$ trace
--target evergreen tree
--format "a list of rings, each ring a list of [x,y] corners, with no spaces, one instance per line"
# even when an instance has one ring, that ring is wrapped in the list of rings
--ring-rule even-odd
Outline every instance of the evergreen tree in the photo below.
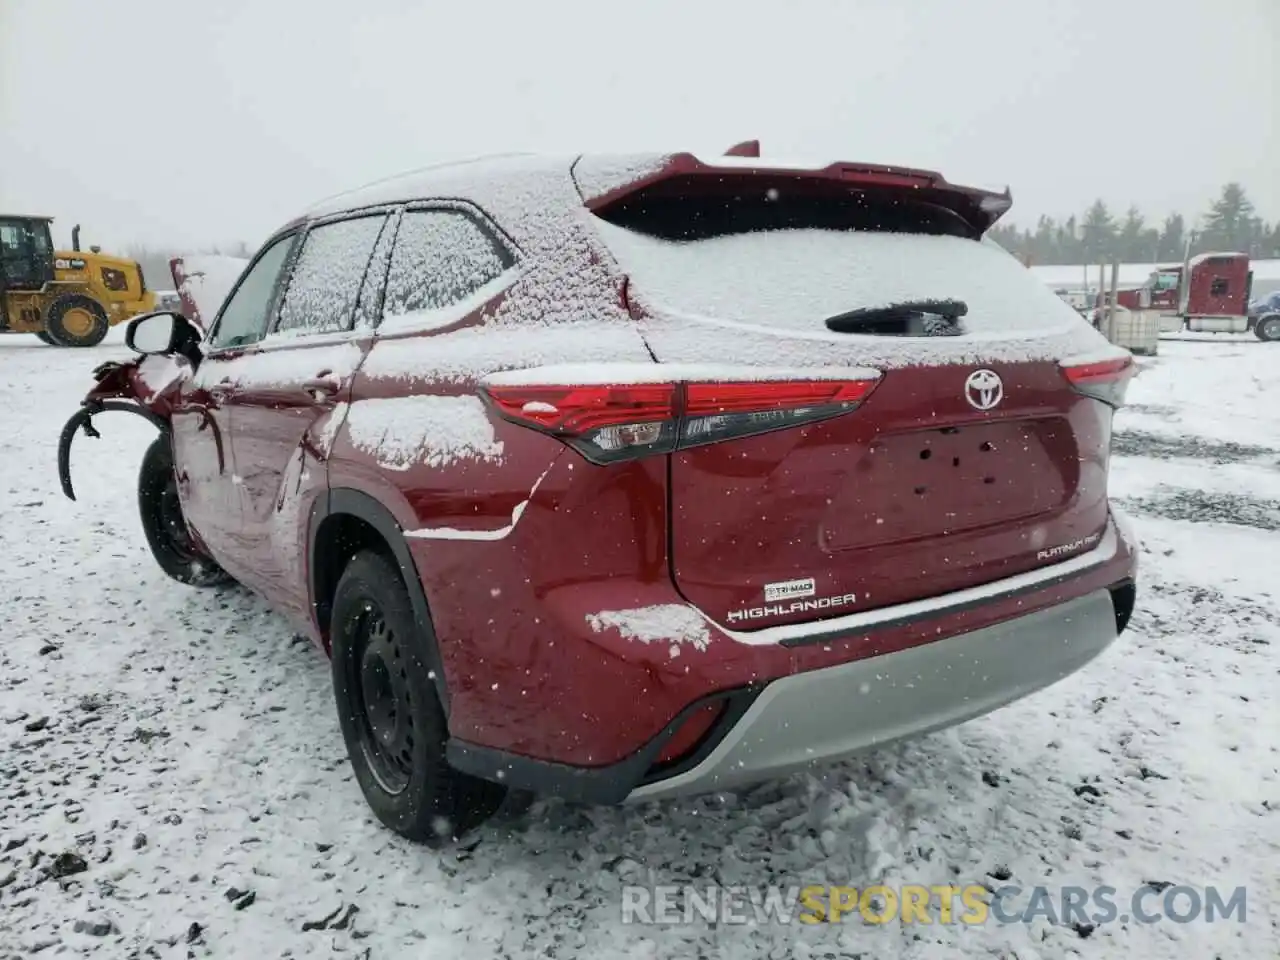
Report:
[[[1182,215],[1175,213],[1166,218],[1159,236],[1158,259],[1163,262],[1181,262],[1185,252],[1185,224]]]
[[[1146,245],[1146,234],[1145,219],[1135,206],[1130,206],[1119,231],[1115,255],[1123,262],[1140,262],[1148,260],[1155,256],[1155,251]]]
[[[1251,243],[1259,239],[1260,224],[1254,214],[1254,208],[1240,183],[1233,182],[1225,185],[1218,199],[1214,202],[1204,220],[1204,228],[1198,245],[1204,250],[1248,251]]]
[[[1054,262],[1063,263],[1083,263],[1083,252],[1080,240],[1080,230],[1076,216],[1072,215],[1058,231],[1056,249],[1057,258]]]
[[[1260,257],[1267,258],[1280,258],[1280,222],[1278,222],[1265,230],[1263,244],[1263,251]]]
[[[1104,201],[1098,198],[1086,213],[1082,226],[1082,254],[1092,262],[1100,262],[1109,261],[1115,252],[1117,236],[1115,223]]]
[[[1034,263],[1052,263],[1057,261],[1056,238],[1056,226],[1052,217],[1040,216],[1035,233],[1030,238],[1030,254]]]

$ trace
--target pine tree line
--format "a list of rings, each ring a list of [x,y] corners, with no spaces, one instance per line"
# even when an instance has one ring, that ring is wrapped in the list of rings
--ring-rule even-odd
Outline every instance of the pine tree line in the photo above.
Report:
[[[1033,231],[1013,225],[996,224],[989,236],[1011,253],[1031,264],[1092,264],[1115,261],[1134,263],[1179,263],[1183,260],[1189,236],[1191,254],[1210,251],[1235,251],[1248,253],[1253,260],[1280,257],[1280,223],[1268,224],[1255,214],[1255,209],[1240,183],[1228,183],[1207,213],[1191,226],[1179,212],[1168,216],[1160,226],[1148,225],[1140,210],[1131,206],[1122,218],[1114,217],[1103,200],[1096,200],[1082,218],[1070,217],[1064,223],[1043,215]]]

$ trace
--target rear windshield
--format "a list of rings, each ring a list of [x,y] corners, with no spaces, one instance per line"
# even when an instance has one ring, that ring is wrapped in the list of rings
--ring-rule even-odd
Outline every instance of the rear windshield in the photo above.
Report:
[[[641,192],[621,199],[597,214],[600,219],[633,232],[668,240],[697,240],[765,230],[806,229],[848,231],[901,232],[978,238],[974,228],[955,212],[944,207],[902,199],[900,191],[867,192],[824,181],[806,181],[783,177],[727,177],[709,182],[704,178],[677,178],[661,182]]]
[[[919,302],[961,302],[967,311],[948,332],[954,335],[1038,335],[1079,326],[1084,321],[1029,270],[950,211],[930,205],[800,192],[789,199],[783,186],[772,193],[643,198],[640,202],[616,204],[593,218],[599,234],[631,280],[630,288],[645,305],[666,315],[748,326],[778,334],[837,339],[904,331],[835,332],[825,322],[853,311]]]

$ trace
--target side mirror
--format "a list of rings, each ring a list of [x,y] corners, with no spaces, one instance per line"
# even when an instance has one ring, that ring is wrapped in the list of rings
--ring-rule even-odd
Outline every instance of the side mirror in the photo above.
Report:
[[[184,351],[190,345],[200,341],[200,333],[182,314],[171,311],[159,311],[135,317],[128,325],[125,337],[126,345],[135,352],[144,355],[161,355]]]

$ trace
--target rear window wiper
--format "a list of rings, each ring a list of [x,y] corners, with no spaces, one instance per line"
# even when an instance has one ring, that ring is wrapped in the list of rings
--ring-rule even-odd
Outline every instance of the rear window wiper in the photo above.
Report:
[[[826,319],[825,324],[830,331],[841,333],[863,333],[885,335],[929,336],[934,335],[952,335],[960,333],[959,319],[968,313],[967,303],[959,300],[936,300],[929,299],[894,303],[882,306],[855,309]]]

